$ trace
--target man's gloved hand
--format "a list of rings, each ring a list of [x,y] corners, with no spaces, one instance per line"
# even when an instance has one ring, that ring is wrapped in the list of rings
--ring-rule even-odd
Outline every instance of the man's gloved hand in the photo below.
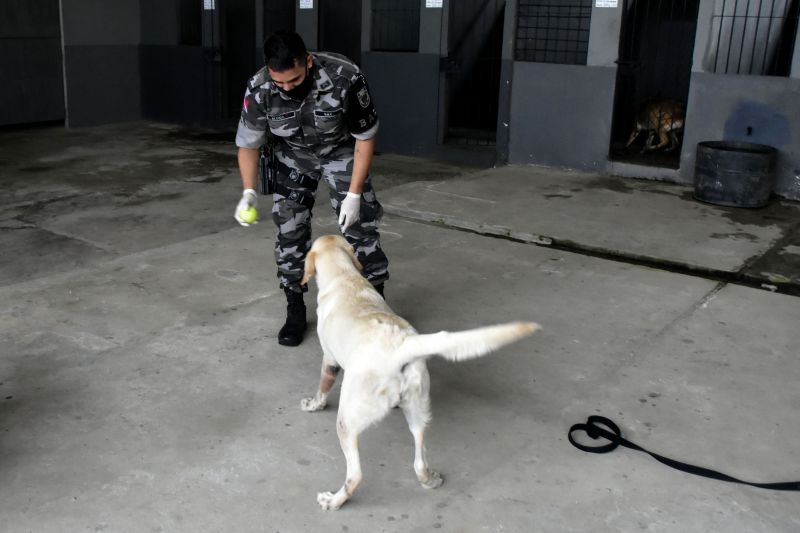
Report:
[[[359,220],[360,214],[361,194],[348,192],[341,204],[340,209],[340,213],[338,222],[342,232],[344,232]]]
[[[241,213],[251,207],[255,208],[257,204],[257,192],[253,189],[245,189],[235,211],[234,217],[239,224],[246,227],[257,223],[257,220],[250,223],[244,221],[241,217]]]

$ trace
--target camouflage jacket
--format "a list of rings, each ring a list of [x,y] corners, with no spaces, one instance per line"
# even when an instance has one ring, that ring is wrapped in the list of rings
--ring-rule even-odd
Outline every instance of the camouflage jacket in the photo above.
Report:
[[[353,138],[365,140],[375,136],[378,129],[378,117],[365,78],[358,67],[342,55],[319,52],[312,54],[313,66],[310,72],[313,77],[314,85],[304,101],[293,100],[282,92],[271,82],[267,68],[262,68],[248,81],[236,137],[236,146],[248,148],[258,148],[265,142],[267,127],[276,139],[294,150],[310,152],[319,157],[324,157],[339,147],[352,142]]]

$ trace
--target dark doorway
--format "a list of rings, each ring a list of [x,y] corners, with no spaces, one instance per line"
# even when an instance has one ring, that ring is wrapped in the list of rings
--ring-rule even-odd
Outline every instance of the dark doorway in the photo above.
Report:
[[[362,4],[361,0],[338,0],[335,2],[319,1],[318,36],[319,50],[340,53],[360,65],[361,57],[361,14]]]
[[[699,0],[627,0],[624,6],[610,147],[610,158],[617,161],[678,169],[680,157],[694,46]]]
[[[264,0],[263,9],[264,11],[263,30],[264,39],[279,30],[295,30],[295,0]]]
[[[0,86],[0,125],[22,124],[53,121],[64,122],[65,114],[62,51],[60,28],[59,0],[1,0],[0,5],[0,71],[2,75]]]
[[[224,92],[225,114],[226,118],[239,118],[241,111],[241,106],[247,80],[255,74],[259,67],[256,57],[257,47],[255,33],[255,3],[251,0],[223,0],[221,4],[222,8],[223,47],[222,52],[225,86]]]
[[[442,69],[446,75],[447,112],[445,142],[459,145],[494,146],[496,135],[505,1],[501,0],[461,0],[449,3],[448,56],[442,60]]]

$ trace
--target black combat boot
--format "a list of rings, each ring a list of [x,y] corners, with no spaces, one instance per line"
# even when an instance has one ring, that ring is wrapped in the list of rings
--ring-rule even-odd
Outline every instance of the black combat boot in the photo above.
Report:
[[[385,299],[384,290],[384,284],[382,281],[381,283],[374,285],[375,290]]]
[[[289,289],[285,289],[288,304],[287,309],[287,318],[286,322],[280,330],[278,336],[278,341],[280,345],[289,346],[297,346],[302,342],[304,334],[307,328],[306,313],[306,307],[303,300],[303,296],[302,292],[296,292]]]

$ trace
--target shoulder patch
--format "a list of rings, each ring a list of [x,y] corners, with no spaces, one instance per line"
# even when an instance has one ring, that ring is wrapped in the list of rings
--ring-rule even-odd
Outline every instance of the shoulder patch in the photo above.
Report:
[[[362,108],[366,108],[370,105],[371,101],[369,93],[366,86],[362,87],[357,93],[357,97],[360,104]]]
[[[363,75],[359,74],[349,88],[346,98],[346,116],[348,127],[351,133],[360,134],[365,132],[373,127],[377,122],[377,116],[367,83]]]
[[[254,89],[265,85],[271,82],[266,67],[262,67],[248,82],[248,86]]]

